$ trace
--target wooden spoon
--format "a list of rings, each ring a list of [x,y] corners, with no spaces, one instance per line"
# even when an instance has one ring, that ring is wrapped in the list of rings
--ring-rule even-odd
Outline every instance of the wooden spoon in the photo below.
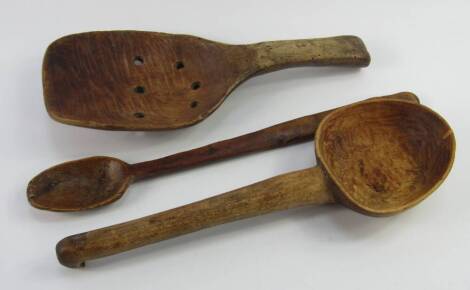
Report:
[[[45,54],[43,65],[43,83],[46,108],[52,118],[60,122],[73,125],[103,129],[124,130],[151,130],[172,129],[188,126],[203,120],[217,108],[237,85],[254,75],[294,66],[308,65],[325,66],[329,65],[363,67],[370,63],[370,57],[361,39],[354,36],[343,36],[327,38],[266,42],[247,45],[229,45],[192,36],[138,31],[105,31],[75,34],[58,39],[49,46]]]
[[[31,205],[38,208],[55,211],[76,211],[94,208],[106,205],[115,201],[121,197],[132,182],[146,177],[155,176],[219,160],[252,152],[276,148],[313,139],[315,130],[322,119],[331,111],[327,111],[300,118],[263,129],[255,132],[188,151],[176,154],[159,159],[130,165],[118,159],[109,157],[92,157],[64,163],[53,167],[42,172],[31,180],[27,189],[27,196]],[[405,92],[387,96],[381,98],[398,99],[419,103],[418,99],[414,94]]]
[[[67,237],[57,244],[56,249],[59,262],[68,267],[84,266],[85,261],[111,255],[216,225],[288,208],[337,202],[363,214],[374,216],[385,216],[398,213],[420,202],[438,187],[449,173],[454,159],[455,143],[453,131],[442,117],[424,106],[396,100],[375,100],[351,105],[333,112],[323,119],[317,130],[316,150],[319,166],[281,175],[226,193],[180,207],[131,221]]]

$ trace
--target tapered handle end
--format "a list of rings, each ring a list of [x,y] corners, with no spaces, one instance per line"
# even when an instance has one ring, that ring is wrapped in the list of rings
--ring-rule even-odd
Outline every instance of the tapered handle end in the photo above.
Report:
[[[85,242],[86,237],[85,234],[77,234],[65,238],[58,242],[56,246],[56,254],[58,259],[61,264],[67,267],[74,268],[79,268],[85,266],[85,260],[81,257],[80,253],[80,249]]]

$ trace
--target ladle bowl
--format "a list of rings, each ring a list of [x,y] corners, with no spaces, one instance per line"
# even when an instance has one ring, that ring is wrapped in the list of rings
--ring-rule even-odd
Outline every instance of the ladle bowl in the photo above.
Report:
[[[452,130],[444,119],[426,107],[398,101],[370,101],[359,105],[353,105],[330,114],[317,130],[316,150],[319,161],[335,186],[335,196],[344,204],[361,213],[380,216],[397,213],[418,203],[436,189],[447,175],[454,159],[455,141]]]
[[[318,166],[277,176],[233,191],[163,212],[127,222],[67,237],[57,243],[56,250],[59,262],[68,267],[84,266],[85,261],[115,254],[152,243],[220,224],[288,208],[337,202],[363,214],[374,216],[385,216],[398,213],[422,201],[440,185],[448,174],[453,164],[455,149],[455,138],[452,130],[445,120],[427,107],[407,102],[383,99],[354,104],[330,113],[321,123],[317,131],[316,147]]]

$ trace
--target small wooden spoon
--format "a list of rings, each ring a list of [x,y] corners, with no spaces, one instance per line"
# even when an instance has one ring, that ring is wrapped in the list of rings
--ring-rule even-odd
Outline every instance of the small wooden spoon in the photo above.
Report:
[[[317,131],[316,150],[319,166],[289,173],[275,177],[223,194],[170,210],[127,222],[67,237],[57,244],[56,249],[59,262],[68,267],[84,266],[85,261],[115,254],[152,243],[220,224],[288,208],[338,202],[358,212],[373,216],[385,216],[398,213],[420,202],[438,187],[449,173],[454,159],[455,143],[453,131],[442,117],[424,106],[396,100],[375,100],[354,104],[332,112],[321,123]]]
[[[27,196],[31,205],[38,208],[55,211],[76,211],[94,208],[106,205],[119,199],[133,181],[147,177],[159,175],[219,160],[252,152],[276,148],[313,139],[315,131],[320,121],[331,111],[327,111],[289,121],[245,135],[211,144],[206,146],[154,160],[130,165],[118,159],[109,157],[92,157],[64,163],[45,170],[31,180],[27,189]],[[419,103],[418,99],[414,94],[403,92],[381,98],[404,100]]]
[[[46,108],[52,118],[60,122],[73,125],[103,129],[124,130],[151,130],[172,129],[188,126],[203,120],[215,110],[235,87],[245,80],[255,75],[288,67],[305,65],[328,66],[326,65],[364,67],[370,63],[370,57],[361,39],[354,36],[343,36],[327,38],[266,42],[248,45],[229,45],[192,36],[138,31],[105,31],[75,34],[58,39],[49,46],[45,54],[43,65],[43,83]]]

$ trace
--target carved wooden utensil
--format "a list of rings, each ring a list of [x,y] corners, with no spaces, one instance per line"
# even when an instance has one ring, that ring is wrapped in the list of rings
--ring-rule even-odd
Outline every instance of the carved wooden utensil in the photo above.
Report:
[[[237,85],[254,75],[293,66],[309,65],[324,66],[345,66],[364,67],[370,63],[370,57],[361,39],[354,36],[343,36],[327,38],[265,42],[247,45],[229,45],[192,36],[138,31],[106,31],[75,34],[58,39],[49,46],[44,57],[43,70],[43,83],[46,108],[52,118],[62,123],[94,128],[120,130],[151,130],[172,129],[188,126],[201,121],[214,111]]]
[[[438,187],[449,173],[454,159],[455,143],[453,131],[443,118],[426,107],[408,102],[393,100],[374,100],[354,104],[335,111],[324,118],[317,130],[316,150],[319,166],[289,173],[275,177],[223,194],[170,210],[127,222],[67,237],[58,243],[56,249],[59,262],[68,267],[84,266],[85,261],[115,254],[152,243],[220,224],[288,208],[337,202],[363,214],[374,216],[385,216],[398,213],[420,202]]]
[[[93,157],[72,161],[57,165],[40,173],[30,181],[27,190],[27,196],[30,204],[37,208],[56,211],[76,211],[94,208],[106,205],[115,201],[121,197],[132,182],[145,177],[156,176],[222,159],[241,155],[246,153],[276,148],[313,139],[315,130],[320,122],[330,111],[326,111],[292,120],[248,134],[231,139],[222,141],[195,149],[155,160],[134,164],[128,164],[118,159],[109,157]],[[411,93],[404,92],[380,98],[397,99],[419,103],[418,97]]]

